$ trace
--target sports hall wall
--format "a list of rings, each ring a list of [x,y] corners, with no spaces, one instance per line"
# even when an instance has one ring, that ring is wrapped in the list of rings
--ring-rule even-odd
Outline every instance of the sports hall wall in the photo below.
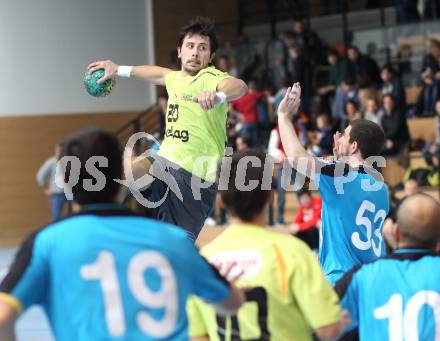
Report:
[[[0,246],[14,246],[30,231],[47,223],[50,219],[48,199],[37,186],[35,175],[40,165],[53,153],[54,144],[70,133],[87,126],[100,127],[114,131],[152,103],[156,90],[137,80],[119,80],[112,94],[104,99],[95,99],[86,94],[82,86],[82,78],[88,63],[98,59],[111,59],[116,62],[130,65],[156,62],[161,65],[169,66],[171,51],[175,50],[178,28],[194,15],[209,15],[217,21],[221,39],[228,39],[236,34],[236,1],[230,0],[221,2],[209,1],[134,0],[130,1],[110,0],[41,0],[37,1],[15,0],[0,0],[0,39],[2,46],[0,59]]]
[[[0,39],[2,46],[0,57],[0,220],[0,245],[13,245],[29,231],[48,222],[50,217],[48,199],[37,186],[35,175],[39,167],[54,152],[54,144],[69,133],[87,126],[102,127],[114,131],[150,104],[154,95],[154,88],[135,80],[120,80],[110,97],[99,99],[93,98],[84,91],[82,79],[88,63],[98,59],[112,59],[116,62],[128,64],[148,63],[154,59],[152,21],[147,19],[152,16],[150,0],[123,1],[115,0],[41,0],[37,1],[15,0],[0,0]]]

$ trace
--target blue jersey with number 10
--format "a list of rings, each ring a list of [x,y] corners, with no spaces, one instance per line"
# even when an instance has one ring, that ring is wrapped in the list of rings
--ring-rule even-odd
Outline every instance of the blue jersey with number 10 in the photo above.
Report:
[[[0,299],[16,303],[17,308],[26,308],[34,304],[42,304],[57,340],[147,340],[160,339],[187,340],[187,321],[185,307],[188,295],[193,294],[211,302],[223,301],[229,295],[229,286],[198,253],[192,242],[182,230],[167,224],[139,217],[117,206],[103,208],[98,206],[89,208],[81,214],[59,221],[32,235],[22,246],[8,274],[0,286]]]
[[[342,162],[325,163],[317,159],[316,165],[320,166],[320,171],[315,180],[323,201],[322,210],[322,226],[320,232],[320,244],[319,253],[320,261],[327,279],[333,284],[347,271],[356,265],[372,261],[384,255],[385,249],[382,234],[382,226],[389,209],[388,187],[380,180],[378,172],[373,169],[365,167],[353,168]]]

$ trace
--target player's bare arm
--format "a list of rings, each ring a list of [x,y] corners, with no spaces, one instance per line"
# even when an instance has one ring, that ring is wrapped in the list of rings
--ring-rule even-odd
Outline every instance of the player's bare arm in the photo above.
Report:
[[[5,341],[14,341],[16,340],[15,336],[14,327],[17,316],[18,315],[15,307],[0,299],[0,340]]]
[[[278,108],[278,121],[281,140],[285,151],[286,157],[291,165],[299,172],[309,177],[313,177],[315,168],[315,161],[313,157],[308,154],[306,150],[302,145],[294,129],[292,121],[292,117],[297,114],[300,106],[301,88],[299,83],[295,83],[292,87],[289,87],[285,95]]]
[[[216,105],[223,102],[230,102],[235,100],[239,98],[245,94],[248,90],[247,86],[245,82],[239,79],[233,77],[229,77],[229,78],[222,80],[217,87],[217,92],[202,92],[192,100],[200,105],[202,109],[206,111],[212,109]]]
[[[156,85],[165,85],[165,75],[172,71],[171,69],[161,67],[152,65],[142,65],[140,66],[133,66],[129,76],[133,76],[150,82]],[[88,65],[88,70],[90,74],[100,69],[104,69],[104,76],[98,80],[99,85],[105,81],[117,75],[119,66],[113,62],[109,60],[104,61],[97,61],[92,63]]]

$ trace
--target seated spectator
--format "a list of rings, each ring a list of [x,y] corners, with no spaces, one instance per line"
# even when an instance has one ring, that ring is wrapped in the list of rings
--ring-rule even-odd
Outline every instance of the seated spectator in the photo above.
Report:
[[[329,117],[324,114],[320,114],[316,119],[317,128],[318,130],[315,137],[312,139],[311,144],[310,152],[314,155],[319,157],[332,154],[333,138],[333,132],[331,123]]]
[[[438,97],[438,86],[437,84],[440,79],[440,68],[438,60],[440,56],[440,42],[434,39],[429,39],[427,46],[427,55],[424,56],[421,75],[422,83],[422,90],[419,97],[417,105],[417,116],[432,116],[435,111],[435,103]]]
[[[332,118],[335,122],[338,130],[343,130],[344,126],[343,127],[343,122],[345,118],[345,105],[348,100],[352,100],[358,103],[358,90],[356,86],[355,80],[352,76],[348,75],[342,82],[340,87],[337,88],[332,108]]]
[[[381,74],[381,78],[383,82],[381,92],[383,96],[387,95],[391,95],[395,100],[397,109],[401,112],[404,113],[406,109],[406,103],[405,92],[404,88],[400,79],[390,64],[386,64],[386,65],[382,67]]]
[[[298,192],[299,208],[297,214],[293,222],[289,227],[290,231],[307,244],[308,244],[311,249],[317,249],[319,242],[319,230],[321,223],[321,215],[322,201],[319,196],[312,196],[311,192],[307,189],[304,189]]]
[[[236,77],[238,76],[238,72],[236,67],[232,65],[230,58],[226,55],[222,55],[217,59],[216,68],[224,72],[226,72],[231,76]]]
[[[302,88],[303,94],[301,105],[301,109],[308,114],[309,112],[309,100],[311,96],[312,75],[312,71],[310,62],[308,56],[304,54],[300,45],[294,43],[288,50],[287,68],[290,82],[293,83],[299,82]]]
[[[300,45],[304,53],[313,65],[321,64],[325,58],[325,53],[322,57],[324,51],[321,40],[317,33],[310,29],[305,26],[303,20],[298,20],[294,22],[293,29],[293,38],[295,39],[296,43]]]
[[[346,59],[342,58],[338,55],[337,51],[329,48],[327,58],[329,65],[327,85],[322,87],[317,90],[320,95],[325,95],[329,93],[335,93],[336,89],[341,83],[346,76],[348,71],[348,63]]]
[[[395,105],[394,100],[392,96],[388,95],[383,98],[383,106],[384,114],[381,121],[381,125],[383,129],[386,138],[385,147],[383,153],[384,156],[397,156],[404,146],[406,146],[409,142],[409,135],[408,126],[405,118],[403,114],[396,109]]]
[[[256,147],[260,145],[260,137],[258,124],[259,122],[259,117],[258,106],[260,101],[264,98],[265,94],[257,89],[257,82],[253,79],[248,81],[248,92],[243,96],[230,104],[230,112],[237,115],[242,123],[242,127],[238,134],[240,134],[249,136],[251,147]]]
[[[249,139],[246,135],[238,135],[236,138],[235,145],[236,143],[236,150],[239,151],[241,151],[250,148],[250,144]]]
[[[347,119],[346,125],[347,125],[354,120],[363,118],[363,114],[360,110],[359,112],[357,101],[356,103],[354,100],[348,100],[345,105],[345,109],[346,121]]]
[[[373,122],[379,125],[381,125],[381,120],[383,115],[383,111],[379,106],[377,99],[373,97],[370,97],[367,101],[367,105],[364,118]]]
[[[341,85],[342,80],[346,77],[348,70],[348,63],[346,58],[340,58],[336,50],[328,49],[327,60],[329,64],[328,78],[326,84],[318,89],[318,94],[322,97],[320,98],[321,104],[321,109],[327,112],[330,111],[330,104],[331,98],[335,93],[336,89]]]
[[[438,167],[440,164],[440,99],[437,99],[435,107],[436,115],[435,120],[436,124],[435,131],[436,137],[434,143],[428,144],[424,147],[423,151],[423,155],[425,160],[428,165],[433,166],[435,163]]]
[[[350,47],[347,51],[349,62],[349,71],[355,78],[359,90],[358,97],[360,108],[363,112],[366,108],[366,102],[369,97],[376,96],[381,82],[380,77],[380,71],[378,66],[374,60],[367,55],[362,55],[356,47]]]
[[[360,89],[369,88],[371,87],[378,88],[381,82],[380,76],[380,72],[379,68],[377,64],[370,56],[364,55],[360,53],[357,47],[352,46],[347,49],[347,54],[349,61],[349,66],[351,74],[355,76],[356,81]]]

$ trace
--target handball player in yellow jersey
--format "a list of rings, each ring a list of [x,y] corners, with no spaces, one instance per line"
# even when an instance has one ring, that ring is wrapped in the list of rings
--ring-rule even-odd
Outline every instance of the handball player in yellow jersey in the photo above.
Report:
[[[212,64],[218,44],[212,20],[196,16],[180,30],[177,50],[181,65],[181,70],[177,71],[157,66],[120,66],[108,60],[91,63],[88,68],[90,73],[103,68],[106,74],[97,82],[102,82],[116,75],[123,77],[134,76],[151,82],[156,85],[165,85],[169,96],[166,118],[166,128],[164,140],[154,161],[154,165],[159,165],[160,174],[146,191],[142,193],[149,203],[162,203],[158,205],[152,205],[146,208],[146,213],[156,219],[173,223],[184,228],[192,239],[196,238],[213,207],[217,190],[215,182],[218,163],[224,155],[227,138],[226,129],[228,102],[235,100],[246,93],[247,87],[244,82],[216,69]],[[163,182],[163,178],[172,180]],[[147,161],[145,169],[150,165]]]

